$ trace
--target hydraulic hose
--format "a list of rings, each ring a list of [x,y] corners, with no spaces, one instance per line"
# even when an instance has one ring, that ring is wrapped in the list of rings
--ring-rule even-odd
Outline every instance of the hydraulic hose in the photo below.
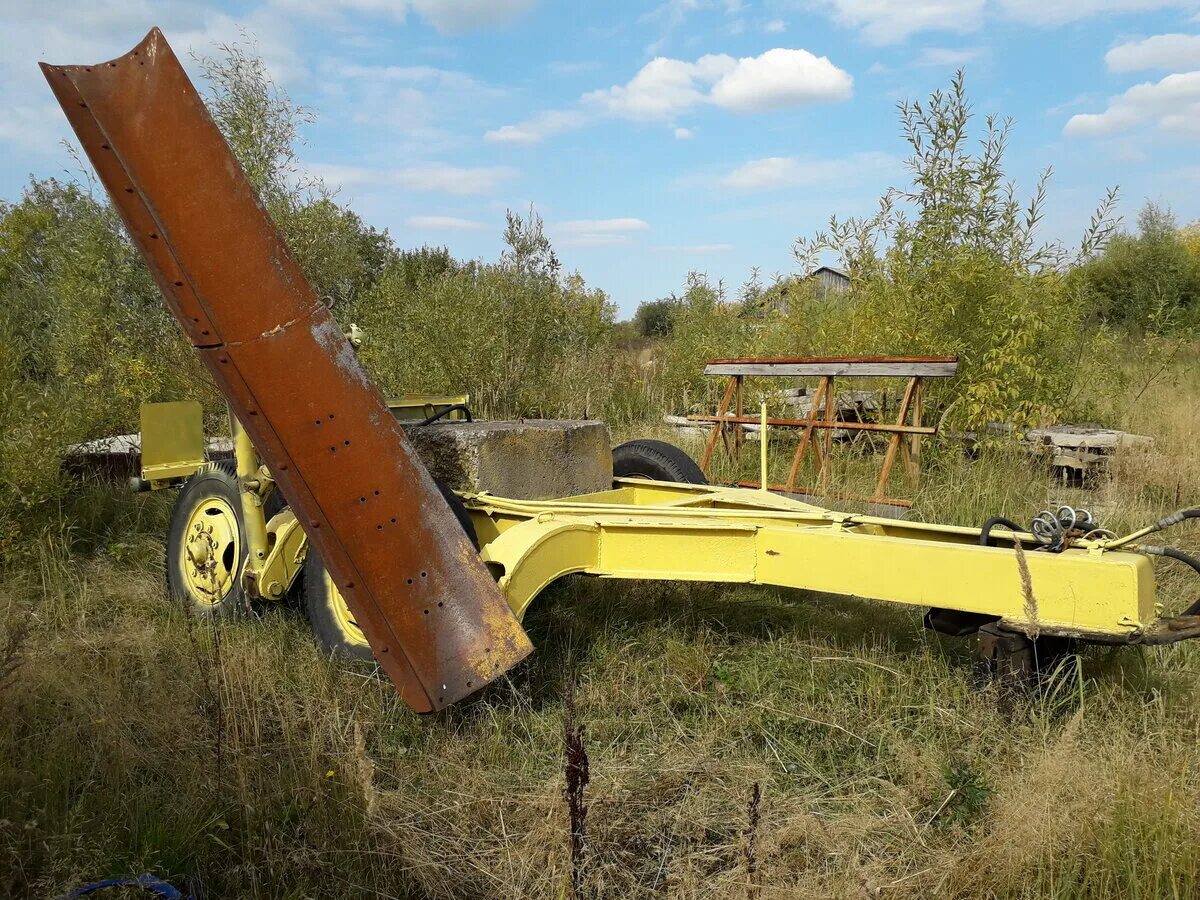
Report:
[[[1152,545],[1138,545],[1135,549],[1139,552],[1174,559],[1188,565],[1200,575],[1200,560],[1176,548]],[[1190,605],[1181,615],[1188,616],[1200,614],[1200,599]]]
[[[417,423],[417,427],[429,425],[443,418],[456,411],[464,413],[467,422],[472,422],[473,418],[470,409],[464,404],[453,404]]]
[[[1002,526],[1008,529],[1012,532],[1016,533],[1025,531],[1023,526],[1005,517],[1000,516],[996,516],[987,520],[981,528],[979,539],[979,544],[983,546],[990,546],[989,539],[990,533],[993,527],[998,526]]]
[[[1200,507],[1193,507],[1179,510],[1146,527],[1109,543],[1106,549],[1114,549],[1137,540],[1148,535],[1180,523],[1187,519],[1200,518]]]

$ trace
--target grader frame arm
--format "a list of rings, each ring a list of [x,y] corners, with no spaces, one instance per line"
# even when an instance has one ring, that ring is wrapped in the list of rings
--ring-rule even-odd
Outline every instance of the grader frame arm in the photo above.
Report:
[[[529,641],[328,310],[305,279],[164,36],[155,28],[127,55],[95,65],[42,65],[43,73],[171,309],[265,461],[353,611],[379,661],[407,703],[419,712],[439,709],[485,685],[531,652]]]

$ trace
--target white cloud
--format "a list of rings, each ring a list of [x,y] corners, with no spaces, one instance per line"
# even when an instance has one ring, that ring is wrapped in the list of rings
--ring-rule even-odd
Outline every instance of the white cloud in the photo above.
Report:
[[[771,34],[776,34],[784,32],[786,29],[786,23],[781,19],[776,19],[768,21],[764,24],[763,29],[764,33]]]
[[[388,17],[403,22],[406,16],[407,4],[404,0],[271,0],[271,5],[290,13],[320,18],[331,18],[339,15],[354,14]]]
[[[528,120],[489,131],[484,138],[496,142],[535,143],[551,135],[586,125],[595,118],[612,117],[646,121],[668,121],[698,106],[711,104],[733,112],[757,112],[815,103],[845,100],[852,96],[853,78],[825,57],[818,57],[804,49],[775,48],[755,57],[736,59],[727,55],[706,55],[693,62],[661,57],[649,61],[628,83],[585,93],[574,109],[545,111]]]
[[[358,125],[374,136],[384,132],[396,158],[428,158],[455,152],[462,142],[460,130],[463,123],[476,121],[494,106],[495,99],[505,94],[505,90],[481,82],[465,72],[426,65],[366,65],[339,58],[323,58],[319,64],[318,98],[315,102],[324,124],[339,129]]]
[[[1197,7],[1196,0],[997,0],[998,10],[1008,17],[1024,23],[1042,26],[1056,26],[1100,15],[1137,13],[1170,8],[1181,8],[1188,9]]]
[[[455,33],[507,24],[527,12],[533,7],[535,0],[411,0],[413,9],[428,23],[442,33]]]
[[[863,176],[873,174],[890,174],[898,169],[897,160],[890,155],[878,152],[861,152],[844,159],[811,159],[799,157],[771,157],[752,160],[736,168],[719,180],[723,186],[742,191],[758,191],[801,186],[818,185],[861,180]]]
[[[808,0],[813,4],[828,11],[836,22],[858,30],[866,42],[878,45],[901,43],[915,33],[934,31],[965,33],[976,31],[987,18],[1000,18],[1037,26],[1052,27],[1100,15],[1127,14],[1172,8],[1191,10],[1200,5],[1197,0]]]
[[[620,218],[573,220],[558,223],[554,226],[557,231],[567,234],[594,233],[621,233],[648,230],[650,226],[647,222],[639,218],[631,217]]]
[[[35,63],[41,60],[56,64],[86,64],[109,59],[128,51],[155,23],[161,26],[170,43],[195,81],[201,74],[189,54],[217,55],[216,45],[242,43],[246,33],[255,38],[255,53],[263,59],[270,77],[280,85],[302,79],[307,71],[293,45],[294,35],[289,23],[261,6],[244,11],[237,19],[213,7],[208,0],[59,0],[52,3],[0,0],[0,82],[5,86],[0,98],[0,143],[19,149],[23,157],[34,157],[54,168],[74,164],[66,159],[60,141],[67,138],[73,145],[76,140]]]
[[[460,71],[443,69],[425,65],[409,66],[371,66],[335,61],[324,69],[328,74],[341,79],[365,80],[375,82],[410,83],[428,85],[452,91],[484,91],[495,94],[500,92],[481,83],[468,74]]]
[[[528,120],[512,125],[505,125],[485,133],[485,140],[502,143],[531,144],[538,143],[547,137],[579,127],[586,123],[587,117],[577,110],[550,110],[538,114]]]
[[[411,216],[406,221],[406,225],[412,228],[439,231],[467,231],[480,230],[487,227],[484,223],[472,220],[451,216],[430,215],[426,216]]]
[[[126,52],[155,24],[159,25],[184,65],[194,70],[189,51],[204,55],[215,54],[217,45],[242,42],[247,35],[254,39],[256,54],[262,58],[273,78],[284,82],[302,74],[305,68],[294,48],[292,28],[262,6],[233,17],[202,0],[176,0],[159,4],[146,0],[63,0],[54,3],[0,3],[0,34],[4,35],[5,51],[0,60],[5,69],[12,68],[20,81],[37,81],[44,92],[45,84],[34,62],[39,59],[58,64],[87,63],[112,58]]]
[[[986,0],[820,0],[821,4],[832,12],[834,19],[842,25],[859,29],[864,39],[870,43],[879,45],[898,43],[918,32],[934,30],[958,32],[974,31],[981,24]]]
[[[679,140],[688,140],[694,137],[694,130],[684,127],[676,127],[673,131],[674,137]]]
[[[437,163],[389,169],[317,163],[307,166],[308,171],[331,187],[352,191],[368,191],[372,189],[398,187],[412,191],[445,193],[455,195],[476,195],[490,193],[516,175],[516,170],[506,166],[466,167]]]
[[[0,118],[0,143],[8,143],[39,154],[52,151],[59,140],[64,137],[69,128],[61,110],[56,103],[49,102],[40,104],[4,104]]]
[[[650,228],[649,224],[640,218],[625,217],[621,218],[576,220],[561,222],[550,226],[550,230],[555,236],[555,244],[566,247],[590,247],[611,246],[631,243],[633,233],[643,232]]]
[[[390,18],[403,23],[410,8],[423,21],[443,33],[455,33],[507,24],[530,10],[537,0],[271,0],[272,5],[287,12],[317,18],[328,18],[359,15]]]
[[[1064,134],[1075,137],[1094,137],[1110,135],[1141,127],[1150,126],[1165,132],[1183,135],[1200,136],[1200,70],[1170,75],[1155,83],[1147,82],[1133,86],[1121,95],[1110,98],[1107,109],[1102,113],[1074,115],[1065,125]]]
[[[581,100],[584,106],[600,109],[611,115],[628,119],[659,120],[668,118],[704,102],[706,98],[705,86],[716,81],[731,70],[736,63],[728,55],[706,55],[693,63],[659,56],[645,65],[628,83],[586,93]]]
[[[853,80],[848,73],[837,67],[826,57],[818,57],[806,50],[775,48],[757,57],[743,58],[717,81],[712,90],[712,100],[720,107],[740,112],[759,112],[806,104],[847,100],[852,96]]]
[[[1164,34],[1150,37],[1140,41],[1128,42],[1117,46],[1106,52],[1105,61],[1110,71],[1123,72],[1152,69],[1162,69],[1170,71],[1193,70],[1200,67],[1200,35],[1174,34]]]
[[[1075,97],[1051,107],[1046,110],[1046,115],[1053,117],[1062,115],[1073,109],[1087,106],[1092,104],[1096,100],[1095,95],[1088,93],[1084,93],[1075,96]]]

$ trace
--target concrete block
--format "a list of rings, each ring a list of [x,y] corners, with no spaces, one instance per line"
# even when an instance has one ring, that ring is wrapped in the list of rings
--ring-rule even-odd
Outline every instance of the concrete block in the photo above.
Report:
[[[596,421],[526,420],[493,422],[443,423],[406,428],[407,436],[433,477],[458,491],[487,491],[495,495],[516,499],[552,499],[611,489],[613,479],[610,435],[606,425]]]

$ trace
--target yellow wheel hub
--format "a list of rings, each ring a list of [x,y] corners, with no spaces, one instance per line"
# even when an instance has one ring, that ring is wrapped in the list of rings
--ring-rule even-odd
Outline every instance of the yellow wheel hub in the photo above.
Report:
[[[334,620],[341,631],[347,643],[357,645],[368,646],[367,640],[340,592],[326,569],[323,575],[326,590]]]
[[[242,552],[239,521],[235,511],[225,499],[218,497],[204,497],[199,500],[189,514],[184,535],[184,554],[181,563],[183,579],[189,593],[196,601],[215,605],[225,599],[235,586],[240,572]]]

